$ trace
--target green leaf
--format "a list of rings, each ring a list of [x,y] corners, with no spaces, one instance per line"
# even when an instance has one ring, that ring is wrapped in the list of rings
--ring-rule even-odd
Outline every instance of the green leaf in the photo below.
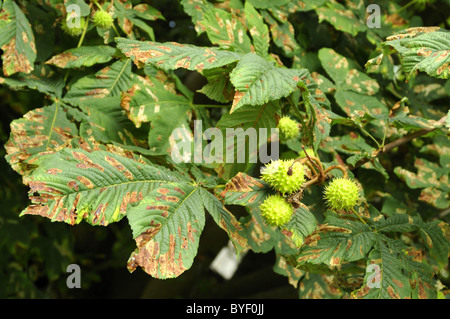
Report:
[[[34,68],[34,62],[36,58],[36,54],[35,39],[32,31],[31,26],[26,17],[13,0],[4,0],[0,15],[0,47],[3,52],[2,58],[3,62],[2,68],[5,76],[9,76],[17,72],[30,73]]]
[[[100,64],[108,62],[113,59],[112,55],[115,53],[115,49],[109,46],[103,45],[97,46],[84,46],[67,50],[62,53],[56,55],[46,62],[46,64],[54,65],[60,68],[72,68],[89,67],[96,64]]]
[[[373,95],[378,92],[379,88],[378,82],[359,70],[358,69],[357,65],[351,60],[337,53],[333,49],[323,48],[319,50],[318,56],[324,69],[336,84],[339,89],[351,90],[366,95]]]
[[[150,149],[154,154],[171,154],[172,148],[171,141],[171,137],[174,131],[179,128],[189,128],[189,113],[193,106],[190,100],[170,89],[156,78],[152,77],[145,80],[138,84],[136,84],[130,89],[122,94],[122,99],[121,106],[127,113],[128,118],[138,127],[147,122],[151,122],[151,127],[148,138]]]
[[[130,60],[123,61],[117,61],[94,74],[83,77],[73,84],[65,96],[66,100],[78,102],[88,99],[97,98],[102,98],[110,96],[120,96],[122,92],[128,90],[132,85],[136,77],[132,72]]]
[[[407,78],[411,78],[414,74],[416,70],[420,70],[433,77],[445,79],[449,79],[450,69],[450,31],[436,27],[413,27],[405,30],[397,34],[388,37],[383,45],[386,49],[385,54],[397,51],[401,58],[402,67],[407,74]],[[395,50],[386,51],[388,48],[391,48]]]
[[[89,15],[90,13],[90,8],[88,4],[83,0],[67,0],[64,4],[65,7],[68,12],[68,7],[71,5],[76,5],[78,9],[79,7],[80,12],[80,16],[85,17]]]
[[[203,18],[200,23],[200,24],[206,32],[212,44],[218,45],[222,48],[227,49],[233,48],[237,53],[247,53],[251,51],[251,42],[241,21],[233,14],[224,10],[216,8],[211,8],[204,12],[203,13]]]
[[[289,95],[297,88],[297,84],[300,80],[300,70],[276,67],[274,62],[270,62],[259,56],[253,53],[248,53],[242,57],[236,66],[230,74],[230,79],[236,90],[231,111],[232,112],[244,105],[261,105],[266,103],[271,100],[276,100]]]
[[[349,116],[355,118],[359,118],[363,117],[366,113],[372,116],[388,115],[389,112],[387,107],[380,101],[374,96],[366,95],[350,91],[338,89],[335,94],[336,101],[342,110]]]
[[[133,7],[134,14],[140,18],[145,19],[143,20],[153,21],[158,19],[162,19],[165,20],[161,13],[156,9],[145,3],[141,3]]]
[[[228,181],[224,190],[220,194],[226,204],[232,205],[253,206],[258,206],[271,192],[270,187],[263,181],[252,177],[244,173],[239,173]]]
[[[227,103],[233,100],[234,95],[235,91],[233,86],[230,81],[229,74],[234,66],[232,67],[228,66],[224,67],[210,69],[202,71],[202,75],[207,79],[208,83],[201,88],[198,92],[205,94],[209,98],[218,102],[223,103]]]
[[[34,164],[39,166],[26,178],[30,188],[30,197],[32,204],[25,209],[21,214],[38,215],[49,218],[53,221],[63,221],[72,225],[79,223],[84,219],[91,225],[105,225],[118,221],[125,216],[129,204],[137,203],[156,187],[158,187],[163,183],[180,181],[186,179],[178,174],[157,165],[147,163],[126,153],[128,157],[107,151],[98,151],[88,152],[82,149],[76,148],[72,149],[63,149],[58,152],[45,156],[41,156]]]
[[[272,8],[281,6],[286,5],[287,2],[289,2],[289,0],[247,0],[246,3],[248,3],[252,5],[256,8],[261,9],[272,9]]]
[[[337,2],[327,2],[326,6],[315,8],[319,18],[319,22],[326,21],[332,25],[338,30],[348,33],[353,36],[356,36],[358,33],[366,30],[366,26],[356,17],[352,10],[348,9],[343,5]]]
[[[289,237],[295,238],[299,236],[303,239],[313,233],[317,226],[317,221],[315,217],[311,212],[306,205],[302,204],[301,203],[300,207],[296,208],[293,215],[290,220],[287,224],[282,227],[293,234]]]
[[[448,258],[450,246],[450,242],[445,236],[444,231],[446,224],[438,220],[429,222],[424,222],[420,220],[416,223],[419,227],[419,232],[427,247],[430,251],[431,255],[440,263],[440,266],[444,265],[448,263]]]
[[[260,253],[266,253],[271,250],[277,245],[280,244],[282,237],[279,235],[282,235],[280,231],[273,227],[268,226],[265,222],[262,216],[258,206],[253,206],[249,208],[250,215],[246,219],[242,221],[244,228],[247,233],[246,236],[248,240],[248,244],[250,248],[253,252]]]
[[[262,17],[258,12],[252,5],[251,3],[247,1],[244,8],[245,16],[248,24],[248,28],[250,33],[252,37],[255,53],[263,57],[267,57],[269,48],[270,41],[269,30]]]
[[[333,276],[322,274],[307,272],[305,276],[301,280],[299,284],[299,299],[334,299],[341,298],[343,293],[339,288],[334,288]]]
[[[131,9],[132,4],[128,3],[114,2],[114,13],[117,19],[117,22],[122,31],[130,37],[128,38],[134,39],[135,37],[134,32],[138,37],[139,35],[134,27],[135,26],[139,27],[142,30],[153,40],[154,38],[154,33],[153,28],[149,25],[147,21],[153,21],[157,19],[165,19],[159,11],[147,4],[138,4]],[[105,2],[104,7],[105,11],[108,8],[109,4]]]
[[[297,259],[299,263],[309,262],[315,264],[325,263],[331,267],[339,266],[344,262],[349,262],[359,260],[365,257],[368,252],[372,249],[376,239],[376,235],[369,226],[358,221],[346,220],[331,216],[329,216],[324,224],[319,226],[315,232],[311,236],[306,239],[305,244],[301,249]]]
[[[374,226],[377,231],[385,233],[394,232],[410,232],[414,231],[418,229],[418,227],[415,223],[414,218],[406,214],[395,214],[390,217],[386,219],[381,220],[375,223]]]
[[[152,191],[135,207],[130,210],[127,217],[133,232],[133,237],[136,241],[137,248],[131,255],[128,261],[128,269],[132,272],[139,266],[152,276],[161,279],[177,277],[191,267],[199,245],[200,236],[205,223],[204,210],[199,188],[185,183],[172,183],[158,186]]]
[[[76,125],[70,121],[64,108],[60,103],[55,103],[51,105],[33,110],[25,114],[23,118],[15,120],[11,123],[11,132],[10,137],[5,146],[7,152],[6,159],[13,169],[22,175],[26,174],[32,168],[26,164],[33,156],[41,153],[54,151],[66,144],[71,138],[78,135],[78,130]]]
[[[99,99],[86,99],[82,101],[72,101],[72,105],[77,105],[83,111],[80,115],[80,136],[87,140],[93,139],[98,142],[109,143],[118,143],[122,146],[131,145],[146,147],[148,134],[148,130],[146,127],[138,128],[123,114],[123,110],[121,106],[121,96],[111,96]]]
[[[307,69],[301,69],[301,81],[298,85],[302,87],[301,96],[305,104],[307,113],[310,119],[307,125],[302,125],[301,130],[302,135],[309,138],[309,145],[313,146],[316,151],[323,140],[327,139],[330,133],[332,112],[328,110],[330,108],[330,104],[327,98]],[[301,114],[297,111],[298,116],[301,117]]]
[[[448,169],[439,166],[439,164],[431,162],[425,159],[420,158],[416,158],[414,165],[417,169],[417,173],[414,173],[402,167],[395,167],[394,172],[398,177],[405,181],[409,188],[415,189],[419,188],[423,189],[419,197],[419,199],[439,208],[447,208],[450,202],[449,195],[450,188],[448,182]]]
[[[289,9],[288,8],[289,12],[296,12],[300,11],[301,12],[305,11],[309,11],[321,6],[327,2],[326,0],[300,0],[298,1],[289,1],[285,4]]]
[[[293,57],[295,52],[300,48],[299,44],[297,42],[295,33],[293,25],[286,19],[285,21],[279,21],[273,17],[273,16],[269,11],[261,10],[260,13],[264,18],[266,23],[269,27],[271,33],[271,37],[274,44],[278,47],[282,49],[284,53],[287,57]]]
[[[276,257],[277,259],[273,269],[275,273],[288,277],[289,283],[295,288],[297,288],[298,284],[299,281],[304,274],[304,271],[294,267],[294,266],[287,262],[285,258],[283,256],[277,255]]]
[[[406,276],[407,270],[407,265],[402,260],[403,253],[401,249],[404,247],[398,246],[399,241],[392,240],[384,236],[378,236],[374,245],[374,247],[368,256],[369,258],[367,265],[372,265],[374,272],[366,272],[365,283],[362,288],[353,293],[356,298],[377,299],[400,299],[411,298],[412,289],[408,277]],[[372,286],[367,284],[372,275],[377,284],[379,284],[379,288],[375,285]],[[378,268],[379,274],[376,272]]]
[[[240,172],[246,172],[252,167],[256,165],[257,161],[268,161],[260,155],[265,151],[267,156],[272,158],[278,156],[278,138],[275,133],[276,121],[276,117],[279,112],[279,104],[275,102],[270,102],[260,106],[251,106],[247,105],[242,107],[230,114],[223,115],[216,126],[221,130],[223,139],[223,162],[220,174],[223,178],[229,179]]]
[[[116,38],[117,48],[121,50],[126,56],[131,58],[137,66],[141,66],[145,64],[152,64],[164,70],[174,70],[180,68],[184,68],[190,70],[196,70],[200,72],[205,69],[217,68],[234,62],[240,59],[240,55],[236,53],[215,48],[205,47],[200,47],[186,44],[172,43],[145,42],[122,38]]]
[[[394,126],[405,129],[410,130],[424,129],[433,130],[438,127],[443,126],[443,123],[439,123],[438,121],[427,119],[423,117],[409,114],[409,107],[405,107],[395,113],[395,116],[390,116],[388,121],[394,125]]]

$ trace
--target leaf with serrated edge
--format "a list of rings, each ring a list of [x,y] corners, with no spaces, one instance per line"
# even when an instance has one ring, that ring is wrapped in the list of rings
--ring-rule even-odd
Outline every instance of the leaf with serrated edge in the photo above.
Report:
[[[170,42],[164,43],[139,41],[121,38],[116,38],[117,48],[121,50],[126,56],[131,58],[138,67],[147,64],[152,64],[164,70],[175,70],[179,68],[184,68],[189,70],[202,72],[202,70],[220,67],[234,62],[240,59],[240,55],[236,53],[212,47],[200,47],[192,45]]]
[[[356,261],[363,258],[371,250],[376,238],[376,234],[372,231],[368,225],[363,224],[358,221],[345,220],[329,216],[326,223],[318,227],[314,233],[306,238],[297,259],[299,263],[307,262],[315,264],[325,263],[331,267],[335,267],[340,265],[344,262]]]
[[[60,68],[72,68],[89,67],[96,64],[100,64],[108,62],[112,60],[115,49],[109,46],[103,45],[98,46],[84,46],[67,50],[62,53],[56,55],[46,62],[44,63],[54,65]]]
[[[127,157],[109,151],[98,151],[88,152],[81,149],[64,149],[56,153],[41,157],[35,164],[39,166],[27,178],[30,188],[30,198],[32,203],[20,214],[37,215],[48,218],[54,221],[63,221],[72,225],[76,224],[84,220],[93,225],[105,225],[118,221],[124,217],[130,203],[137,203],[156,187],[164,183],[185,180],[181,175],[154,164],[150,165],[133,157],[131,152]]]
[[[244,173],[239,173],[228,181],[224,190],[220,194],[226,204],[235,205],[252,206],[259,205],[264,199],[271,191],[270,187],[263,181],[252,177]]]
[[[102,98],[110,96],[119,96],[124,91],[128,90],[131,86],[136,77],[134,73],[132,73],[132,65],[130,60],[121,61],[119,60],[97,72],[96,74],[89,75],[81,78],[71,86],[64,98],[69,101],[73,100],[77,102],[87,99],[98,98]]]
[[[404,69],[407,74],[408,79],[414,76],[416,70],[424,71],[430,76],[445,79],[449,79],[450,69],[450,31],[436,27],[413,27],[405,30],[397,34],[388,37],[386,42],[382,43],[387,53],[398,52],[401,58],[401,62]],[[393,48],[396,50],[388,52],[388,48]]]
[[[205,223],[204,209],[198,187],[184,183],[169,183],[156,188],[145,197],[139,205],[130,210],[127,216],[138,248],[132,253],[128,261],[128,269],[132,272],[139,266],[152,276],[161,279],[177,277],[191,267],[198,248],[200,236]]]
[[[62,146],[72,138],[78,135],[78,130],[75,124],[70,121],[61,103],[55,103],[45,107],[32,110],[25,114],[23,118],[15,120],[11,123],[11,132],[10,137],[5,146],[7,152],[6,159],[15,171],[21,174],[27,173],[26,164],[29,158],[42,152],[52,151],[57,149]]]
[[[297,84],[300,80],[300,70],[276,67],[273,62],[268,61],[261,57],[253,53],[249,53],[244,55],[230,74],[230,80],[236,90],[231,111],[232,112],[244,105],[261,105],[266,103],[271,100],[276,100],[289,95],[297,88]]]

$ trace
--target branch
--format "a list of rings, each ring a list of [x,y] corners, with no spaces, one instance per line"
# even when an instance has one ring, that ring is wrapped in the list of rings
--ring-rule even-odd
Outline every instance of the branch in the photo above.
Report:
[[[354,166],[349,168],[351,171],[363,165],[374,158],[382,155],[403,144],[407,143],[416,138],[422,136],[439,128],[439,126],[432,129],[423,129],[405,136],[385,145],[383,148],[377,150],[372,158],[364,158],[357,162]],[[445,123],[447,115],[438,120],[437,122],[439,125]]]

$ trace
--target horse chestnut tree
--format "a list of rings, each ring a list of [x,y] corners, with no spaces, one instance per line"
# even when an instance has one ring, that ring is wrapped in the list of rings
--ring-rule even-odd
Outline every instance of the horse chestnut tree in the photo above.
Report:
[[[2,169],[5,212],[0,214],[0,231],[8,234],[2,242],[2,259],[14,261],[14,267],[1,266],[1,273],[24,271],[32,262],[19,256],[21,251],[37,252],[68,262],[74,252],[61,235],[44,227],[26,226],[40,218],[77,227],[92,225],[92,233],[125,224],[132,249],[127,245],[127,260],[119,260],[131,273],[138,269],[157,279],[177,278],[192,267],[202,242],[201,234],[206,226],[230,239],[236,252],[274,253],[273,269],[304,298],[448,298],[449,217],[450,129],[449,110],[450,103],[449,60],[450,35],[448,18],[439,7],[446,5],[444,0],[426,2],[421,10],[402,1],[377,1],[382,18],[379,28],[366,25],[366,9],[370,1],[324,1],[184,0],[176,1],[84,0],[38,1],[4,0],[0,2],[0,41],[2,65],[0,96],[9,122],[1,125],[5,159],[10,170]],[[52,283],[61,275],[60,265],[48,263],[42,276]],[[172,155],[180,140],[187,141],[182,162],[174,160]],[[256,156],[268,149],[274,149],[268,161]],[[22,187],[28,189],[28,203],[21,203]],[[371,269],[376,265],[381,275],[373,279]],[[205,155],[215,154],[215,161],[204,161]],[[19,208],[20,217],[6,212]],[[21,233],[19,247],[13,241]],[[124,236],[118,236],[117,245],[122,244]]]

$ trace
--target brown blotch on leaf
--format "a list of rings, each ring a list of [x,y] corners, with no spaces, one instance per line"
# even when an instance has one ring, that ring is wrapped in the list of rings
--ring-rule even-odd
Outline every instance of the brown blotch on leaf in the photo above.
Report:
[[[83,176],[78,176],[77,179],[79,181],[88,188],[90,189],[94,187],[94,184],[87,178]]]

